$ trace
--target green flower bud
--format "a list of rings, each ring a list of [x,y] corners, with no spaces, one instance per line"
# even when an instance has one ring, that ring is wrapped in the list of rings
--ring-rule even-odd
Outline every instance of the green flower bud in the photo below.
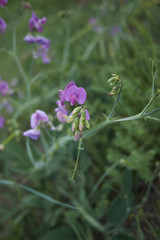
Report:
[[[71,115],[75,118],[77,117],[80,112],[80,111],[82,108],[82,106],[80,106],[76,108],[72,111]]]
[[[74,131],[78,129],[79,123],[79,118],[77,117],[72,124],[72,131]]]
[[[77,141],[81,138],[83,133],[81,132],[83,131],[77,131],[75,132],[74,141]]]
[[[90,125],[88,121],[86,119],[85,121],[85,125],[89,130],[90,126]]]
[[[79,123],[79,130],[82,131],[85,125],[86,114],[85,109],[82,109],[81,111],[81,115]]]

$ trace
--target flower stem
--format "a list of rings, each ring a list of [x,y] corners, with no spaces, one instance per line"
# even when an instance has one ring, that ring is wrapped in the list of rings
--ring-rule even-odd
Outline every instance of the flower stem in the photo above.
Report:
[[[72,181],[75,182],[74,179],[78,166],[80,153],[82,141],[82,139],[80,139],[79,142],[78,150],[76,162],[73,173],[71,178],[68,178]]]

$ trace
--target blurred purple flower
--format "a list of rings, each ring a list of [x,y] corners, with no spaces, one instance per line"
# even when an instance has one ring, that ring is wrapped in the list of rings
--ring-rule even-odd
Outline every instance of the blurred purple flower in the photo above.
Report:
[[[58,118],[60,122],[65,123],[66,123],[65,116],[66,115],[68,115],[68,110],[66,108],[65,104],[63,103],[59,100],[56,102],[58,106],[59,107],[55,109],[55,112],[57,112],[57,118]]]
[[[8,1],[9,0],[0,0],[0,6],[2,7],[6,6],[6,5]]]
[[[41,19],[40,19],[36,16],[35,12],[32,12],[32,16],[29,21],[29,28],[32,33],[34,31],[43,32],[43,26],[46,22],[47,21],[46,17],[44,17]]]
[[[30,9],[32,7],[30,3],[26,1],[24,1],[23,3],[22,1],[22,6],[26,9]]]
[[[97,24],[98,19],[97,21],[97,18],[93,17],[89,19],[88,22],[89,24],[94,25],[96,22]]]
[[[5,29],[7,28],[7,24],[5,22],[1,17],[0,19],[0,33],[4,33]]]
[[[110,31],[110,34],[113,35],[114,35],[120,32],[121,28],[122,27],[116,26],[114,27],[112,27]]]
[[[44,45],[41,45],[37,47],[37,51],[34,51],[33,54],[33,58],[36,59],[41,58],[43,63],[45,64],[49,64],[51,61],[50,57],[48,55],[48,50],[49,52],[48,46]]]
[[[0,93],[3,95],[1,96],[5,96],[8,92],[9,90],[9,86],[7,82],[5,81],[0,81]]]
[[[87,109],[85,110],[86,114],[86,119],[87,121],[90,120],[90,115]]]
[[[23,134],[23,135],[32,139],[37,140],[40,136],[40,130],[38,129],[32,129],[25,131]]]
[[[34,36],[30,34],[28,34],[24,37],[24,41],[30,43],[35,43],[37,38]]]
[[[81,105],[85,103],[87,96],[86,90],[85,89],[81,87],[77,87],[76,85],[73,85],[71,86],[67,89],[66,89],[64,93],[64,97],[65,101],[66,101],[70,102],[72,106],[76,104],[77,103]]]
[[[31,120],[30,125],[31,123],[31,128],[37,128],[35,127],[39,126],[40,122],[48,122],[48,116],[44,111],[40,110],[36,110],[35,113],[34,112],[31,116]]]
[[[5,123],[5,120],[3,116],[0,116],[0,128],[3,128]]]

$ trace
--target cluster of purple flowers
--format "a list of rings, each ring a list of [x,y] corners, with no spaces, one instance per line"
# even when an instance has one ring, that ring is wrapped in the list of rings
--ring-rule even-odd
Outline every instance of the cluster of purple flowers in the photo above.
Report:
[[[50,121],[48,116],[44,111],[40,110],[37,110],[31,115],[30,122],[31,129],[28,130],[23,133],[23,135],[32,139],[37,140],[40,136],[40,130],[41,128],[45,128],[49,129],[53,131],[54,130],[60,131],[62,129],[60,125],[56,127],[52,125],[51,121]]]
[[[6,28],[7,28],[7,24],[6,23],[3,19],[3,18],[0,17],[0,33],[4,34],[2,33],[4,33]],[[0,5],[1,7],[5,7],[8,1],[9,0],[0,0]]]
[[[28,130],[23,133],[23,135],[35,140],[37,140],[40,136],[40,128],[45,126],[46,123],[48,123],[49,119],[47,114],[44,111],[40,110],[36,110],[35,113],[32,114],[31,117],[30,121],[31,129]]]
[[[68,123],[73,122],[72,127],[72,131],[76,131],[75,134],[75,140],[77,141],[82,135],[84,126],[88,127],[89,125],[88,120],[90,120],[90,116],[88,110],[82,105],[85,103],[87,96],[86,90],[85,89],[81,87],[77,87],[74,81],[71,81],[65,88],[64,90],[59,90],[59,100],[56,102],[58,106],[59,107],[55,109],[56,114],[57,112],[57,117],[61,123]],[[71,106],[80,105],[80,106],[75,108],[69,115],[69,111],[67,105],[66,107],[66,102],[69,102]],[[83,121],[82,119],[83,117]]]
[[[6,96],[9,92],[9,86],[7,82],[5,81],[1,81],[1,76],[0,78],[0,93],[3,97]],[[0,128],[3,128],[5,123],[5,120],[3,116],[0,116]],[[3,103],[1,108],[5,106]]]
[[[34,59],[41,58],[43,63],[46,64],[50,63],[51,60],[48,55],[50,44],[50,40],[40,35],[33,35],[33,33],[39,33],[43,32],[43,26],[46,22],[47,21],[46,17],[44,17],[41,19],[40,19],[36,16],[35,12],[32,12],[32,16],[29,21],[29,29],[31,33],[25,36],[24,41],[28,42],[30,44],[34,44],[36,47],[36,51],[33,52],[33,57]]]

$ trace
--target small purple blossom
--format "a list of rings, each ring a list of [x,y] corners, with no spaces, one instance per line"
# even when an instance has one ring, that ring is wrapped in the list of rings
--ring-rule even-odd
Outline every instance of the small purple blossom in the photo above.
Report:
[[[9,86],[7,82],[5,81],[0,81],[0,93],[3,95],[1,96],[5,96],[8,92],[9,90]]]
[[[32,7],[31,4],[25,1],[23,3],[22,1],[22,6],[26,9],[30,9]]]
[[[37,128],[35,127],[39,126],[40,122],[48,122],[48,116],[44,111],[40,110],[36,110],[35,113],[34,112],[31,116],[31,120],[30,125],[31,123],[31,128]]]
[[[0,20],[0,33],[2,33],[2,35],[7,27],[7,24],[5,22],[1,17]]]
[[[33,43],[35,43],[37,38],[34,36],[30,34],[28,34],[24,37],[24,41],[32,44]]]
[[[6,6],[6,5],[8,1],[9,0],[0,0],[0,6],[2,7]]]
[[[47,21],[46,17],[44,17],[41,19],[40,19],[36,16],[35,12],[32,12],[32,16],[29,21],[29,28],[32,33],[34,31],[43,32],[43,26],[46,22]]]
[[[66,91],[65,89],[64,95],[65,101],[66,101],[70,102],[72,106],[76,104],[77,103],[81,105],[85,103],[87,96],[86,90],[85,89],[81,87],[77,87],[75,84],[74,86],[70,86]]]
[[[32,139],[37,140],[40,136],[40,130],[38,129],[32,129],[25,131],[23,134],[23,135]]]
[[[0,116],[0,128],[3,128],[5,123],[5,120],[3,116]]]
[[[98,19],[97,21],[97,18],[93,17],[89,19],[88,22],[89,24],[94,25],[96,22],[97,24]]]
[[[120,32],[121,31],[121,27],[117,26],[113,27],[112,27],[110,31],[110,34],[113,35],[114,35]]]
[[[68,110],[66,108],[65,104],[63,103],[59,100],[56,102],[58,106],[59,107],[55,109],[55,112],[57,112],[57,118],[58,118],[60,122],[65,123],[66,123],[65,115],[68,115]]]

